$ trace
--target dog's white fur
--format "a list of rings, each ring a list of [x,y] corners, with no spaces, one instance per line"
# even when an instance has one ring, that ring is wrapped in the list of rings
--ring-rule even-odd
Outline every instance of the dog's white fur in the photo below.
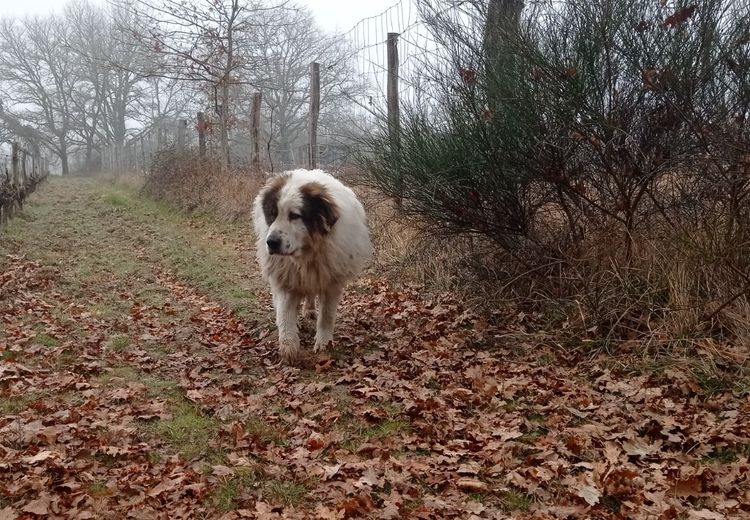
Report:
[[[372,247],[367,226],[365,211],[353,191],[332,176],[320,170],[293,170],[272,178],[259,193],[254,202],[253,220],[257,239],[257,256],[264,277],[269,283],[272,291],[279,337],[280,355],[289,363],[299,360],[300,346],[297,321],[299,304],[305,299],[305,311],[312,310],[316,296],[319,304],[315,340],[315,352],[324,349],[332,340],[337,309],[345,284],[360,274],[372,255]],[[281,244],[277,254],[272,254],[267,243],[268,237],[275,237]]]

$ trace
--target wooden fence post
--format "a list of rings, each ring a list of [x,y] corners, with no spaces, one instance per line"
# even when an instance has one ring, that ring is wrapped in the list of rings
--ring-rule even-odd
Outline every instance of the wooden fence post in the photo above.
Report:
[[[14,204],[19,204],[20,195],[19,174],[19,146],[17,142],[13,140],[12,145],[11,165],[12,183],[13,200],[10,206],[12,212]]]
[[[252,115],[252,164],[254,168],[259,169],[260,167],[260,137],[261,113],[262,93],[257,92],[253,94]]]
[[[310,106],[308,136],[309,140],[308,147],[308,167],[311,169],[316,169],[318,165],[317,134],[317,130],[320,105],[320,71],[318,63],[314,62],[310,64]]]
[[[403,181],[402,174],[400,170],[400,116],[398,82],[398,69],[399,65],[397,44],[399,33],[388,33],[387,38],[387,117],[388,121],[389,137],[392,159],[396,168],[398,173],[397,184],[397,205],[400,209],[402,205],[403,185]]]
[[[206,153],[206,126],[205,116],[203,112],[197,112],[197,128],[198,134],[199,154],[202,158]]]
[[[25,149],[21,149],[21,174],[22,184],[25,186],[28,180],[27,162],[28,154]]]
[[[146,136],[148,140],[148,165],[150,169],[154,161],[154,130],[155,129],[151,128]]]
[[[12,145],[11,160],[11,177],[14,189],[18,184],[18,175],[19,163],[18,165],[19,157],[19,147],[17,142],[13,140]]]
[[[185,141],[187,124],[187,120],[177,120],[176,137],[176,147],[178,151],[182,152],[185,147]]]
[[[143,134],[142,133],[139,137],[140,149],[141,153],[140,154],[140,167],[139,169],[143,172],[145,172],[146,168],[146,156],[144,138]]]

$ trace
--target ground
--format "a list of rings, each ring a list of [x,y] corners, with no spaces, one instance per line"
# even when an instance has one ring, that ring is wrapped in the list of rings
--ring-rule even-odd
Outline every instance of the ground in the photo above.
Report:
[[[0,233],[0,518],[384,518],[746,518],[750,513],[750,400],[747,386],[664,363],[627,369],[611,357],[586,357],[585,349],[559,345],[534,329],[534,316],[469,312],[451,295],[434,295],[406,283],[395,286],[369,273],[350,287],[342,304],[334,350],[323,356],[310,356],[303,368],[281,365],[275,348],[270,297],[256,270],[249,223],[223,224],[208,216],[189,216],[149,200],[132,189],[89,178],[50,179],[31,199],[24,211]],[[303,341],[312,342],[312,322],[304,322]],[[743,354],[726,346],[726,356]]]

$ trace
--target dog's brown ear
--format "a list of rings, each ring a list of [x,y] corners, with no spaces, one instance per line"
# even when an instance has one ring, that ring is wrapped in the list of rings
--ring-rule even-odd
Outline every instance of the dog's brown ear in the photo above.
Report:
[[[338,208],[328,192],[325,186],[317,182],[311,182],[304,185],[300,188],[303,200],[302,217],[305,224],[310,232],[324,234],[328,233],[339,218]]]
[[[281,190],[288,178],[288,176],[280,176],[270,181],[267,185],[266,185],[262,200],[262,206],[265,220],[269,227],[274,222],[278,215],[278,203]]]

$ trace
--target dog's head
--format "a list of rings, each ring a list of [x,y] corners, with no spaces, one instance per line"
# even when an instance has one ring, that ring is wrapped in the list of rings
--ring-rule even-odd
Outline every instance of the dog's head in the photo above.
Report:
[[[299,185],[292,183],[289,176],[282,176],[271,182],[262,196],[262,209],[268,229],[266,237],[266,245],[270,254],[299,256],[323,240],[332,229],[338,219],[338,208],[324,185],[314,181]]]

